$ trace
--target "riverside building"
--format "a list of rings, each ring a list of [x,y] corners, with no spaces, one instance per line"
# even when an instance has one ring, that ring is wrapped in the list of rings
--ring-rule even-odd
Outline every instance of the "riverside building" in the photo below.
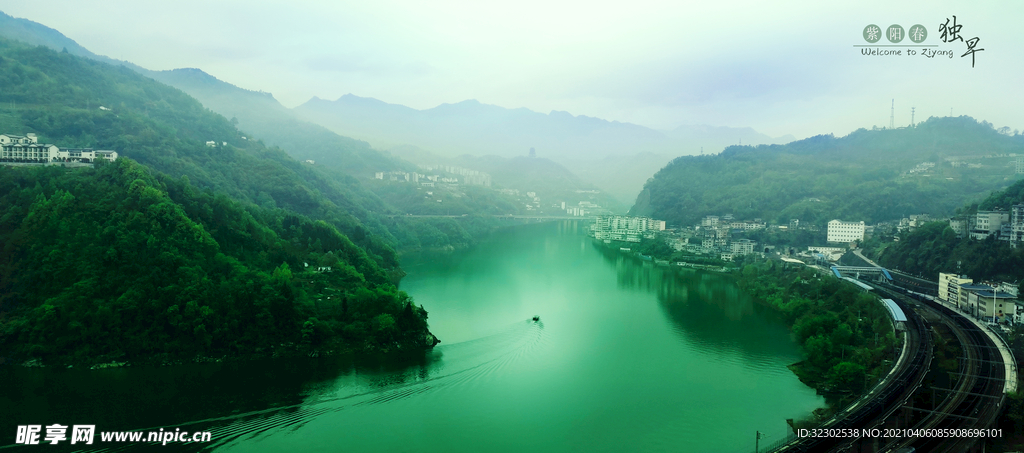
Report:
[[[645,233],[665,230],[666,226],[665,221],[652,219],[647,217],[619,216],[601,216],[596,219],[592,229],[595,239],[606,240],[612,240],[630,242],[640,242]]]

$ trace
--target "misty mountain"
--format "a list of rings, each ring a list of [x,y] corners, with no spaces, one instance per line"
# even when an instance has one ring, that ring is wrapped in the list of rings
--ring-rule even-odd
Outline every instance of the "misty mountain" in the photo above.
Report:
[[[598,186],[621,203],[628,206],[633,202],[645,183],[656,173],[672,160],[672,156],[665,154],[659,154],[648,152],[642,152],[635,155],[627,156],[609,156],[602,159],[573,159],[564,161],[564,165],[583,180],[590,182]]]
[[[298,118],[291,111],[280,104],[270,93],[247,90],[220,80],[198,69],[186,68],[163,71],[147,71],[146,75],[183,91],[200,101],[206,107],[237,122],[239,130],[248,131],[268,144],[281,147],[298,160],[313,160],[316,164],[336,168],[352,176],[367,178],[377,171],[410,170],[410,165],[372,148],[366,142],[339,135],[323,127]]]
[[[125,66],[140,72],[147,72],[149,71],[131,63],[95,54],[83,47],[73,40],[68,38],[58,31],[36,22],[20,18],[15,18],[0,11],[0,36],[33,45],[47,47],[59,51],[65,51],[73,55],[87,58],[118,66]]]
[[[269,93],[247,90],[220,80],[198,69],[152,71],[130,63],[95,54],[53,29],[25,19],[19,19],[0,13],[0,35],[110,64],[123,66],[186,92],[211,110],[232,119],[238,128],[271,145],[279,146],[298,160],[314,160],[317,165],[338,169],[351,176],[366,178],[376,171],[410,170],[409,164],[372,148],[384,149],[412,145],[444,156],[473,155],[525,156],[535,147],[538,157],[551,159],[625,204],[633,200],[653,173],[676,156],[715,153],[729,145],[785,143],[792,140],[791,136],[773,138],[746,128],[683,125],[668,131],[660,131],[637,125],[555,111],[545,114],[522,108],[510,109],[469,100],[422,110],[349,94],[333,102],[315,98],[294,109],[286,109]]]
[[[523,194],[534,191],[547,204],[564,201],[569,206],[578,206],[579,201],[588,201],[614,212],[624,212],[629,206],[555,161],[544,158],[532,158],[525,156],[504,157],[495,155],[475,156],[466,154],[453,157],[444,157],[408,144],[391,149],[392,153],[408,161],[424,166],[449,165],[479,171],[490,175],[494,189],[514,189]]]
[[[537,155],[560,163],[587,182],[598,186],[625,204],[633,200],[653,173],[676,156],[718,152],[725,147],[736,144],[773,144],[790,142],[793,136],[773,138],[747,128],[684,125],[670,131],[660,131],[637,125],[556,111],[545,114],[523,108],[509,109],[472,100],[421,110],[368,98],[347,94],[334,101],[315,98],[293,109],[301,116],[343,135],[359,138],[384,149],[410,144],[443,156],[470,155],[526,156],[533,147]]]
[[[15,18],[0,12],[0,36],[45,47],[117,66],[123,66],[180,90],[200,101],[207,108],[232,120],[237,127],[272,146],[279,146],[295,158],[301,160],[312,160],[318,164],[338,169],[349,175],[366,178],[378,171],[409,169],[408,165],[374,149],[366,142],[340,136],[318,125],[296,118],[292,111],[284,107],[269,93],[247,90],[220,80],[198,69],[188,68],[163,71],[152,71],[129,62],[114,59],[93,53],[58,31],[27,19]]]
[[[469,100],[422,110],[348,94],[332,102],[315,97],[294,109],[298,114],[340,134],[362,139],[382,148],[410,144],[444,155],[498,155],[506,157],[527,155],[530,148],[535,148],[538,156],[562,162],[574,159],[601,159],[608,156],[627,156],[642,152],[671,155],[698,154],[702,145],[709,152],[716,152],[722,147],[745,140],[752,144],[788,141],[791,137],[775,139],[746,128],[740,129],[702,126],[682,126],[673,131],[665,132],[631,124],[556,111],[545,114],[522,108],[510,109]]]
[[[772,138],[749,127],[743,127],[739,128],[703,125],[683,125],[664,133],[675,141],[702,147],[704,154],[713,154],[728,146],[746,144],[750,145],[767,144],[783,144],[796,140],[793,136],[788,134],[780,137]],[[693,151],[686,154],[698,154]]]

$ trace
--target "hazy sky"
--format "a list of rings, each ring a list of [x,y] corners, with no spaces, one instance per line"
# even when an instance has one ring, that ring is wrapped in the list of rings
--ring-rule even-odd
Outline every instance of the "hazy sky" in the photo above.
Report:
[[[1024,13],[1019,4],[1008,2],[927,1],[897,6],[884,2],[859,1],[842,7],[819,1],[770,2],[759,1],[655,2],[636,0],[612,2],[543,0],[495,1],[295,1],[283,2],[187,0],[148,2],[116,0],[0,0],[0,11],[52,27],[96,53],[159,70],[193,66],[240,87],[271,92],[289,108],[316,96],[332,100],[349,93],[422,109],[469,99],[511,108],[523,107],[542,112],[557,110],[665,129],[684,124],[750,126],[773,137],[789,133],[799,137],[827,133],[844,135],[857,128],[889,125],[890,101],[895,98],[897,126],[910,124],[910,107],[916,107],[916,120],[948,115],[970,115],[1001,126],[1024,129],[1024,33],[1019,32]],[[867,45],[861,33],[868,24],[927,27],[930,49],[952,51],[953,57],[913,55],[889,56],[865,56],[853,45]],[[956,15],[962,39],[980,38],[974,69],[965,42],[941,43],[938,25]],[[913,44],[907,37],[899,45]]]

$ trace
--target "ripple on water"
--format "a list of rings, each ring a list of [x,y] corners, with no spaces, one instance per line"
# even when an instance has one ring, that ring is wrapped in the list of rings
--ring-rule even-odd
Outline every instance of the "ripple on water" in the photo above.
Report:
[[[362,383],[353,386],[350,377],[330,388],[321,385],[299,404],[211,419],[193,421],[170,427],[190,431],[210,431],[214,440],[212,444],[188,446],[180,445],[174,449],[194,450],[217,449],[286,430],[296,431],[311,421],[327,414],[369,406],[382,405],[441,391],[465,391],[462,387],[469,386],[507,370],[518,362],[529,358],[547,343],[542,322],[528,320],[515,323],[489,336],[464,342],[437,346],[431,353],[435,358],[426,370],[407,370],[391,373],[363,375]]]

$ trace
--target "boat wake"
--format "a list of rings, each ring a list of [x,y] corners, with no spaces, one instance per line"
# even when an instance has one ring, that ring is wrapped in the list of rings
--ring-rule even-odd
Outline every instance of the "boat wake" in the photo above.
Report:
[[[193,421],[176,425],[142,429],[137,431],[156,431],[160,428],[193,432],[211,431],[212,443],[170,445],[162,446],[177,451],[206,451],[228,447],[239,441],[256,439],[286,430],[296,430],[326,414],[388,404],[437,392],[450,391],[463,391],[460,387],[477,384],[499,373],[504,373],[545,345],[543,323],[529,319],[508,326],[492,335],[464,342],[434,347],[426,364],[412,366],[396,372],[373,372],[358,370],[338,377],[328,385],[317,385],[315,390],[309,390],[301,403],[215,418]],[[124,448],[108,448],[94,451],[122,451],[131,449],[132,445],[125,444]]]

